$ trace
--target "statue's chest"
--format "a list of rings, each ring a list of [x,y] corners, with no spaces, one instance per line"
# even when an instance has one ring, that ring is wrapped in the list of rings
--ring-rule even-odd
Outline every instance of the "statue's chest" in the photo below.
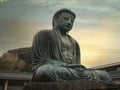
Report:
[[[67,37],[61,37],[61,51],[65,62],[70,63],[74,63],[73,59],[74,57],[74,52],[72,42],[69,37],[65,36]]]

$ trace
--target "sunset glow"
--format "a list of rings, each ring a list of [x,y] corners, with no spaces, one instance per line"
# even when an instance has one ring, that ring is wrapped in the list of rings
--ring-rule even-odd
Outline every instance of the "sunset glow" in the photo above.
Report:
[[[120,61],[120,31],[120,0],[102,0],[102,2],[99,0],[59,0],[61,1],[55,0],[49,0],[51,1],[45,0],[0,0],[0,55],[2,55],[9,50],[12,49],[24,47],[29,47],[33,44],[32,43],[33,36],[40,30],[52,29],[52,20],[54,13],[58,10],[62,8],[60,7],[71,9],[76,15],[76,17],[73,28],[69,33],[79,44],[80,46],[81,56],[81,60],[82,64],[88,67],[90,67],[102,65],[111,63],[118,62]]]
[[[7,2],[9,0],[0,0],[0,2]]]

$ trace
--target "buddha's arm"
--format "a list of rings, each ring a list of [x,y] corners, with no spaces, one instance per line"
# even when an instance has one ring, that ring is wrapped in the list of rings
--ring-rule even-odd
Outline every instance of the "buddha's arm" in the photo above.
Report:
[[[51,40],[49,36],[49,32],[48,34],[47,31],[43,31],[38,33],[37,33],[33,39],[32,50],[32,63],[33,67],[40,66],[46,64],[51,64],[65,66],[66,64],[66,63],[59,61],[61,60],[57,61],[55,60],[50,58],[50,51],[52,54],[52,50],[51,52],[50,49],[52,47],[48,46],[51,44],[50,40]]]

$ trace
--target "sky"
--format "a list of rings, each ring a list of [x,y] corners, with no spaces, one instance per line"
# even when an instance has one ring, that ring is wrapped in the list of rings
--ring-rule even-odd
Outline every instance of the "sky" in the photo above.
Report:
[[[79,44],[81,53],[81,63],[87,67],[93,67],[112,63],[119,62],[120,62],[120,32],[120,0],[0,0],[0,56],[7,52],[9,50],[18,48],[29,47],[32,45],[32,41],[33,37],[39,30],[50,29],[52,28],[52,18],[55,12],[60,9],[63,8],[67,8],[72,10],[76,15],[76,17],[73,28],[69,33]]]

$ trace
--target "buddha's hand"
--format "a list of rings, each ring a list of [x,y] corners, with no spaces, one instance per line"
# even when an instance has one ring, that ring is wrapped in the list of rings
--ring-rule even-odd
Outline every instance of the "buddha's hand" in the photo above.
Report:
[[[66,66],[74,69],[82,70],[87,68],[86,67],[80,64],[69,64]]]

